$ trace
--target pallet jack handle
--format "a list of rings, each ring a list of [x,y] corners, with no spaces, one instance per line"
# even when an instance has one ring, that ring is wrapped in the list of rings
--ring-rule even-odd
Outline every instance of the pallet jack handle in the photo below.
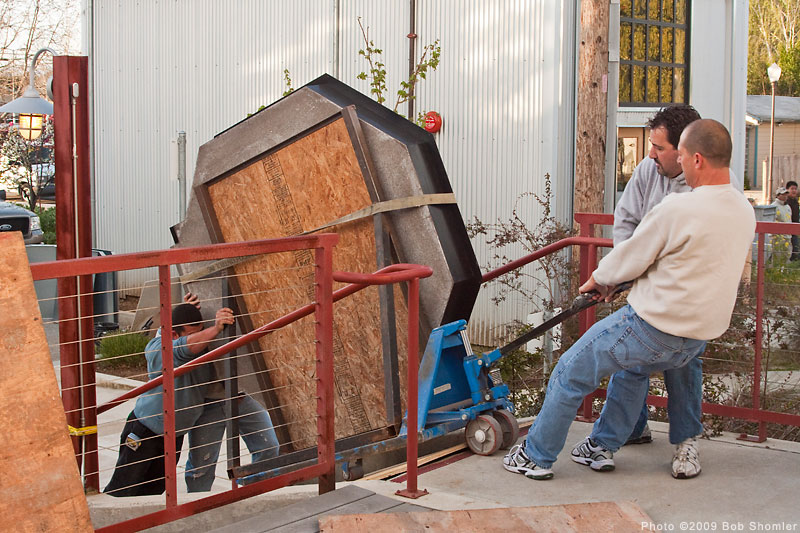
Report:
[[[599,301],[592,298],[598,294],[596,290],[577,296],[570,307],[554,316],[535,328],[527,332],[516,339],[498,349],[500,354],[504,355],[513,351],[574,315],[597,304]],[[610,295],[616,295],[631,288],[634,281],[629,281],[616,286]]]

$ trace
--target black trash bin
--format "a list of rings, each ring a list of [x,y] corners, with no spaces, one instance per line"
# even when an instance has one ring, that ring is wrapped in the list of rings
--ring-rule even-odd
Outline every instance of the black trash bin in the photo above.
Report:
[[[94,293],[93,300],[93,308],[95,327],[101,323],[113,323],[117,329],[119,307],[117,279],[117,272],[106,272],[93,275],[93,289]],[[102,256],[113,255],[109,250],[92,249],[93,256]]]

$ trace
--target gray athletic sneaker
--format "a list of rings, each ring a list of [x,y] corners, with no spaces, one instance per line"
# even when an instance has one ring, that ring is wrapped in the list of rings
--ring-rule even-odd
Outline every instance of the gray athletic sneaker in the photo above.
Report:
[[[649,425],[645,425],[644,429],[640,435],[636,437],[631,436],[623,445],[639,444],[651,443],[653,440],[652,434],[650,430]]]
[[[597,471],[609,471],[614,470],[615,466],[613,459],[613,453],[593,441],[590,437],[586,437],[583,441],[579,442],[573,449],[571,453],[572,460],[580,464],[587,465]]]
[[[539,466],[529,459],[524,450],[525,446],[525,440],[522,444],[513,446],[508,453],[503,459],[503,467],[510,472],[522,474],[531,479],[538,480],[545,480],[553,478],[553,473],[551,469]]]
[[[672,474],[675,479],[687,479],[695,477],[701,472],[701,468],[699,460],[699,453],[697,445],[697,438],[693,437],[685,440],[677,445],[672,464]]]

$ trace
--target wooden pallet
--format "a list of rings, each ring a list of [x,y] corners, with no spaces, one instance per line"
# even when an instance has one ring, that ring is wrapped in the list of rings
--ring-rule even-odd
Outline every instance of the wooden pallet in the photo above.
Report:
[[[464,531],[479,532],[512,531],[516,533],[527,532],[548,532],[561,533],[594,531],[641,532],[643,523],[652,523],[650,517],[638,506],[631,502],[600,502],[590,503],[534,507],[447,511],[401,512],[390,514],[372,514],[330,515],[319,518],[320,533],[374,533],[379,531],[404,532],[447,533]]]

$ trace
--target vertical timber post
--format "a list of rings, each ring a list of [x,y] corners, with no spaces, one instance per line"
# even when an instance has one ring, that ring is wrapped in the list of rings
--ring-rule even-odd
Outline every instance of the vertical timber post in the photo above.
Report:
[[[53,62],[56,206],[56,251],[58,260],[88,257],[92,255],[91,192],[89,142],[88,58],[83,56],[55,56]],[[94,383],[94,358],[91,276],[58,279],[60,356],[64,405],[69,425],[80,428],[96,425],[96,407]],[[97,451],[97,434],[73,438],[79,466],[83,463],[86,488],[99,490]]]
[[[607,90],[609,50],[608,32],[610,7],[609,0],[582,0],[580,18],[580,42],[578,54],[578,76],[575,189],[574,194],[574,212],[602,213],[604,208],[605,171],[606,157]]]

